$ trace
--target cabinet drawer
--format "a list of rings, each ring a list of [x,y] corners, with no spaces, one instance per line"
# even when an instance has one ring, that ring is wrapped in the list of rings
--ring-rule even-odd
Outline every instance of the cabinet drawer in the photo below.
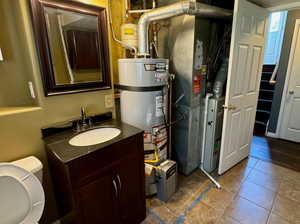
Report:
[[[123,158],[131,154],[138,153],[143,153],[142,134],[131,137],[115,144],[109,146],[100,150],[93,152],[87,155],[68,164],[69,172],[72,185],[76,188],[85,184],[89,182],[106,170],[110,167],[119,162]]]

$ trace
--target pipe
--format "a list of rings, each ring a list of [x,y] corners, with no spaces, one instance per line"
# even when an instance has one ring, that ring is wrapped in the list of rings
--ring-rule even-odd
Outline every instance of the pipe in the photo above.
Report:
[[[130,14],[135,14],[146,13],[151,11],[151,9],[140,9],[136,10],[127,10],[127,13]]]
[[[149,56],[148,35],[149,24],[154,21],[159,20],[165,19],[177,16],[184,15],[193,15],[198,16],[202,18],[227,18],[232,17],[232,11],[230,10],[224,9],[209,5],[196,2],[186,1],[180,1],[180,2],[152,10],[143,14],[140,18],[138,25],[138,39],[139,51],[138,55],[144,57]]]
[[[108,0],[109,19],[109,23],[111,31],[112,36],[114,41],[115,41],[122,46],[126,48],[134,51],[134,57],[136,57],[137,53],[137,49],[135,47],[131,46],[126,43],[122,41],[117,38],[113,27],[112,18],[111,14],[112,14],[110,1],[112,0]],[[126,3],[127,5],[127,2]]]
[[[133,10],[128,8],[128,0],[125,0],[125,6],[126,18],[128,18],[128,14],[140,14],[150,12],[151,10],[156,8],[156,2],[157,1],[153,0],[152,5],[152,9],[148,9],[144,8],[145,9],[139,9]]]
[[[223,62],[221,66],[220,70],[219,70],[214,83],[213,89],[213,93],[215,98],[220,98],[222,96],[223,92],[223,88],[225,83],[227,79],[228,69],[229,60],[227,57]]]

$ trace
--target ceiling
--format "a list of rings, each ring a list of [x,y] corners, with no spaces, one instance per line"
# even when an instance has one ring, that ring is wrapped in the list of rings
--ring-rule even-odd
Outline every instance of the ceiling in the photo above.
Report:
[[[249,0],[257,4],[266,8],[281,7],[282,5],[284,9],[285,8],[284,5],[292,4],[295,3],[299,3],[299,0]]]

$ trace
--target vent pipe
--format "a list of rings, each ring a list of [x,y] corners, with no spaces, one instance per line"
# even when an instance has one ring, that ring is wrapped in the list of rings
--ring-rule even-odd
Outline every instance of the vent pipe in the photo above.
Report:
[[[138,56],[145,57],[149,56],[148,35],[149,24],[154,21],[160,20],[182,15],[194,15],[203,18],[217,18],[224,19],[232,17],[232,11],[201,3],[194,2],[190,1],[180,1],[180,2],[152,10],[143,14],[140,19],[138,25],[138,40],[139,50]]]
[[[219,98],[221,97],[223,93],[223,89],[226,81],[227,79],[228,70],[229,62],[229,58],[225,58],[221,66],[220,70],[219,70],[214,83],[213,89],[213,93],[215,98]]]

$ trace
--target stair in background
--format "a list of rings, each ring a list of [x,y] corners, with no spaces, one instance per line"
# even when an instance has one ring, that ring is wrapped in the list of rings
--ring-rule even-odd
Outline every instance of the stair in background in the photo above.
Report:
[[[271,85],[270,86],[269,81],[275,68],[275,65],[264,65],[263,67],[261,83],[260,84],[260,88],[258,102],[256,114],[255,129],[259,128],[261,133],[262,128],[263,129],[265,130],[270,116],[273,97],[274,95],[274,91],[275,85]]]

